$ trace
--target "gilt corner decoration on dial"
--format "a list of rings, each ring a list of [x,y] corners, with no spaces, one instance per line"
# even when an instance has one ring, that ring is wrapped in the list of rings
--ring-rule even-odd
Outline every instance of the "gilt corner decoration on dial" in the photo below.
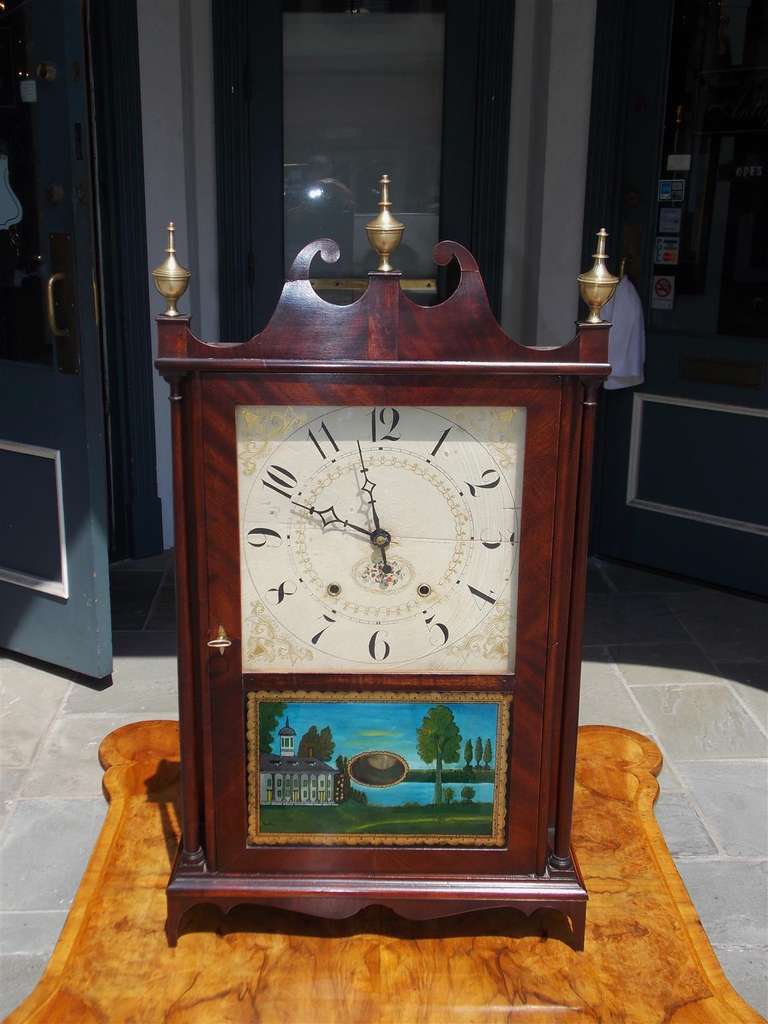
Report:
[[[239,405],[236,414],[242,564],[243,672],[435,673],[500,675],[514,673],[519,529],[526,409],[509,407],[343,407]]]

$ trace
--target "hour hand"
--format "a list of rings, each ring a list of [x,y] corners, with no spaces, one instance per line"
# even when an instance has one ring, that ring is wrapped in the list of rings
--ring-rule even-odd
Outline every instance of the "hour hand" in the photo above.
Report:
[[[292,504],[304,509],[320,518],[323,524],[323,528],[334,523],[339,523],[342,527],[351,529],[361,533],[370,539],[370,531],[367,529],[352,523],[338,516],[333,505],[323,509],[319,509],[314,506],[309,506],[296,501],[292,499]]]

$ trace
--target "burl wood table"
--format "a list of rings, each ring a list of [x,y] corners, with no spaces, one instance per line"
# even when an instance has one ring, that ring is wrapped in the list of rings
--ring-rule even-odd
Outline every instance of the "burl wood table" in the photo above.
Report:
[[[166,882],[178,839],[178,752],[176,723],[161,721],[129,725],[108,735],[100,747],[110,811],[57,947],[38,987],[7,1020],[9,1024],[203,1024],[285,1024],[384,1024],[445,1024],[449,1022],[567,1022],[700,1024],[762,1021],[727,982],[674,866],[652,812],[661,760],[658,748],[639,734],[608,727],[586,727],[580,730],[574,844],[590,895],[585,950],[579,954],[561,940],[562,920],[541,915],[530,921],[513,912],[489,912],[478,935],[478,924],[457,918],[416,925],[374,908],[348,921],[335,922],[249,907],[236,909],[215,928],[218,912],[204,906],[189,913],[176,949],[168,948],[164,932]]]

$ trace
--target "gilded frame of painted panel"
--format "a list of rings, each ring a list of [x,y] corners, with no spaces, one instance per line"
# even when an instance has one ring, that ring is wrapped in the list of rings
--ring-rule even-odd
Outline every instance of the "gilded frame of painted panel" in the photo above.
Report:
[[[430,691],[402,692],[383,691],[353,692],[281,691],[249,691],[246,695],[246,749],[248,846],[303,845],[411,846],[417,848],[428,846],[459,846],[504,847],[505,834],[510,723],[512,695],[499,693],[441,692]],[[497,706],[495,747],[496,755],[491,831],[488,836],[437,834],[368,834],[364,835],[344,833],[281,833],[260,831],[259,704],[267,701],[283,702],[350,703],[371,703],[376,702],[451,704],[491,703]]]

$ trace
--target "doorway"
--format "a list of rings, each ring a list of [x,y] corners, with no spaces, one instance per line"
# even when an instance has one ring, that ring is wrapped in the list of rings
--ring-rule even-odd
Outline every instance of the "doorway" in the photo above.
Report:
[[[609,97],[598,87],[593,104],[593,137],[590,149],[591,191],[584,228],[591,233],[599,216],[608,213],[618,251],[643,303],[647,335],[645,382],[640,387],[604,394],[596,486],[593,549],[598,554],[757,594],[768,595],[768,476],[763,469],[768,441],[768,129],[765,98],[768,93],[768,14],[759,0],[717,4],[678,0],[673,6],[659,0],[602,5],[597,17],[596,84],[615,61],[615,94]],[[607,195],[609,208],[597,206]]]
[[[477,256],[495,312],[500,304],[506,191],[514,4],[504,0],[472,5],[455,0],[382,0],[354,3],[344,0],[269,0],[258,5],[212,0],[221,332],[228,340],[246,339],[264,326],[278,298],[287,268],[300,247],[322,234],[336,238],[342,249],[341,263],[328,268],[316,260],[315,285],[327,301],[350,302],[359,294],[373,265],[363,226],[377,211],[377,183],[383,171],[391,175],[393,210],[407,228],[397,264],[412,299],[430,305],[449,292],[452,282],[445,272],[437,273],[430,257],[433,244],[446,237],[468,246]]]
[[[7,0],[0,8],[0,481],[3,491],[3,528],[0,532],[0,646],[94,677],[105,677],[111,669],[109,558],[149,554],[160,548],[160,509],[156,494],[142,164],[135,5],[109,0],[93,5],[76,0]]]

